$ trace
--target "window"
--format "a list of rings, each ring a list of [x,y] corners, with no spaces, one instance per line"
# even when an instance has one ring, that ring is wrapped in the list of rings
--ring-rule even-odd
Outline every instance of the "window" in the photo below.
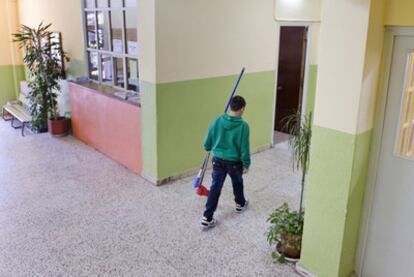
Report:
[[[128,90],[132,90],[136,91],[138,87],[138,62],[136,59],[132,59],[128,58],[127,61],[127,86]]]
[[[85,41],[88,60],[88,71],[89,79],[93,81],[130,91],[139,91],[138,55],[137,13],[136,0],[84,0],[85,32],[86,43]]]
[[[98,81],[99,79],[98,60],[98,54],[95,52],[90,51],[88,54],[88,59],[89,77],[90,79]]]
[[[401,107],[399,123],[399,127],[397,136],[396,147],[396,151],[398,155],[408,158],[414,158],[414,52],[408,53],[408,59],[406,69],[404,89]]]

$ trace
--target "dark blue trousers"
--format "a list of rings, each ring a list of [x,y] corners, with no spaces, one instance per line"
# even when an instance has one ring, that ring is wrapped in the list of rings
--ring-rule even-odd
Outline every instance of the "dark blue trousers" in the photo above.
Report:
[[[244,206],[246,200],[245,199],[243,189],[243,167],[241,162],[228,161],[213,157],[212,164],[213,162],[212,181],[212,185],[208,197],[205,210],[204,215],[208,220],[211,220],[217,207],[222,188],[227,174],[229,175],[232,181],[234,197],[236,204],[241,204],[239,205]]]

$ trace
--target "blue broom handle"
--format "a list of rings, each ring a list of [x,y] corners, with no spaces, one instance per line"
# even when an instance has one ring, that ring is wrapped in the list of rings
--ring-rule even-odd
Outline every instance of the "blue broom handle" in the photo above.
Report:
[[[224,112],[225,113],[227,112],[230,105],[232,99],[237,89],[241,79],[244,73],[245,69],[244,67],[243,67],[237,81],[235,86],[230,97]],[[202,173],[200,177],[199,184],[200,186],[204,178],[205,173],[209,159],[210,155],[210,152],[207,152],[206,154],[202,168]]]
[[[200,184],[201,184],[204,178],[205,174],[208,164],[210,156],[210,152],[207,152],[205,158],[203,165],[202,173],[200,179]]]
[[[239,76],[236,84],[233,90],[228,102],[224,111],[225,114],[228,110],[232,99],[237,89],[241,79],[244,73],[245,69],[244,67],[243,67]]]

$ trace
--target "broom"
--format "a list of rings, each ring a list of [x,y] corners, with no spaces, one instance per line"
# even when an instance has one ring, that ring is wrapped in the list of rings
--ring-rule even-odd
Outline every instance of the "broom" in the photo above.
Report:
[[[210,152],[207,152],[204,159],[203,163],[195,179],[194,180],[193,184],[197,194],[201,196],[208,196],[209,190],[203,185],[202,184],[207,167],[209,160],[210,156]],[[245,68],[243,67],[239,76],[238,77],[236,84],[229,99],[225,109],[223,113],[227,113],[229,107],[232,99],[236,91],[245,70]]]

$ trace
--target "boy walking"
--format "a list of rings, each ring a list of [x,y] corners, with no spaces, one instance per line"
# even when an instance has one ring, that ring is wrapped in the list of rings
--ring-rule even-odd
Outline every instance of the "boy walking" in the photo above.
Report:
[[[243,179],[242,175],[247,173],[250,165],[249,129],[248,125],[242,118],[246,105],[244,98],[240,96],[234,96],[231,101],[230,106],[230,112],[217,117],[210,126],[204,141],[204,147],[206,151],[212,151],[213,157],[212,161],[213,165],[212,182],[205,209],[200,225],[202,229],[214,228],[216,221],[213,216],[218,204],[219,199],[226,176],[229,175],[231,179],[233,188],[234,198],[236,205],[235,211],[239,213],[243,212],[248,207],[248,201],[245,199],[243,189]]]

